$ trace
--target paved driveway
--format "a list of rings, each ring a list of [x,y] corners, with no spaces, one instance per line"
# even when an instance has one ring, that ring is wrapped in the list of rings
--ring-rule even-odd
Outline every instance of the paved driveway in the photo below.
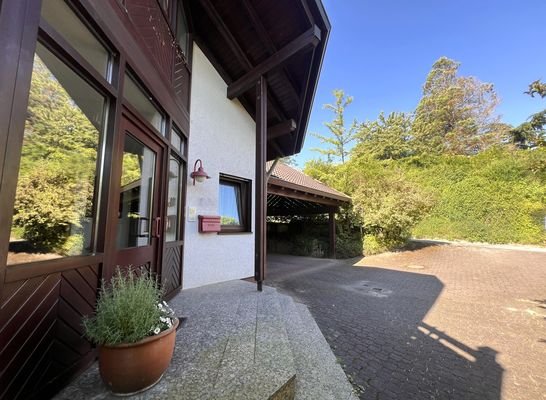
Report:
[[[546,253],[444,245],[435,245],[412,251],[368,257],[350,262],[275,255],[269,256],[267,283],[294,297],[308,306],[347,374],[358,389],[362,399],[518,399],[533,400],[546,399]]]

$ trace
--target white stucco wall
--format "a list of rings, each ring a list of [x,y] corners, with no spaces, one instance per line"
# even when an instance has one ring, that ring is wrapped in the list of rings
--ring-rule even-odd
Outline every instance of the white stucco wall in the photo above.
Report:
[[[255,165],[255,123],[237,100],[230,101],[226,96],[227,86],[200,49],[194,44],[193,56],[188,173],[192,172],[195,159],[202,159],[204,168],[212,178],[195,185],[188,179],[183,275],[183,289],[224,281],[254,276],[254,233],[222,235],[213,233],[203,234],[198,233],[198,221],[189,221],[189,211],[193,206],[199,215],[219,215],[219,174],[223,173],[251,180],[254,191]],[[254,195],[253,193],[252,218],[254,220]],[[255,225],[252,221],[252,233]]]

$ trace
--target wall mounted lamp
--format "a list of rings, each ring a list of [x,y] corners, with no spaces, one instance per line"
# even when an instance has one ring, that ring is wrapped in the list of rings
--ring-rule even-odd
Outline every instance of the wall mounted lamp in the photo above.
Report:
[[[199,182],[200,183],[205,181],[205,179],[210,179],[210,177],[205,171],[203,168],[203,164],[201,160],[202,159],[197,159],[194,165],[194,169],[190,176],[193,180],[193,185],[195,185],[195,181]],[[199,167],[197,167],[198,165],[199,163]]]

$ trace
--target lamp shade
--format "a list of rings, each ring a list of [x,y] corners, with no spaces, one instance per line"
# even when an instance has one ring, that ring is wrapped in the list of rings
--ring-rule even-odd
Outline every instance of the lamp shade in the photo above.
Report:
[[[199,159],[195,162],[194,166],[194,170],[190,175],[190,176],[193,180],[193,184],[195,185],[195,180],[199,183],[203,182],[207,179],[210,179],[210,177],[205,171],[203,167],[202,161]],[[199,167],[196,166],[199,164]]]

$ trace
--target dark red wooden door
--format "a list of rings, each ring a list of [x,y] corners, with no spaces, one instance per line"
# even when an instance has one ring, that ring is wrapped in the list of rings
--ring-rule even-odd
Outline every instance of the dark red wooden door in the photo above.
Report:
[[[117,213],[112,213],[112,218],[117,219],[111,226],[116,226],[115,241],[116,250],[114,258],[114,266],[144,268],[150,272],[156,273],[162,228],[161,209],[162,182],[163,148],[154,140],[153,135],[124,116],[122,123],[122,133],[120,137],[118,151],[119,156],[118,161],[121,165],[117,189],[119,199]]]

